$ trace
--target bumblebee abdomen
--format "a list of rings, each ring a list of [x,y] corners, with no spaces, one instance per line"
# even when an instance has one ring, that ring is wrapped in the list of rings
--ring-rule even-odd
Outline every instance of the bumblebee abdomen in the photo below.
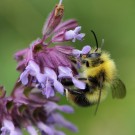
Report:
[[[83,90],[80,91],[76,90],[72,90],[66,89],[66,96],[69,101],[74,104],[82,107],[87,107],[95,104],[91,102],[87,99],[86,95],[87,94],[83,92]]]
[[[77,106],[87,107],[93,105],[95,103],[90,102],[86,97],[86,95],[79,95],[81,96],[76,96],[74,100],[75,104],[79,105]]]
[[[99,98],[100,90],[96,89],[98,90],[94,90],[93,93],[88,93],[85,95],[87,100],[92,104],[96,104],[98,102]],[[105,98],[106,100],[106,98],[108,94],[108,90],[106,89],[102,89],[101,94],[100,102],[101,100],[102,102]]]
[[[84,90],[74,90],[66,89],[65,92],[67,99],[74,104],[79,106],[84,107],[91,106],[97,104],[99,98],[100,92],[100,90],[99,89],[89,90],[90,91]],[[104,100],[107,96],[108,92],[108,89],[107,91],[104,87],[101,92],[101,99],[100,101]],[[90,89],[92,88],[88,87],[86,87]]]

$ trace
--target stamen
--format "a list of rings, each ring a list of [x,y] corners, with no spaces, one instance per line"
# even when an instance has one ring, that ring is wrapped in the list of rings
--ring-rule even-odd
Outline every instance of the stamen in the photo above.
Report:
[[[60,0],[58,5],[56,5],[55,12],[55,17],[61,17],[63,15],[64,7],[62,4],[62,0]]]
[[[60,0],[58,6],[58,7],[62,5],[62,1],[64,0]]]

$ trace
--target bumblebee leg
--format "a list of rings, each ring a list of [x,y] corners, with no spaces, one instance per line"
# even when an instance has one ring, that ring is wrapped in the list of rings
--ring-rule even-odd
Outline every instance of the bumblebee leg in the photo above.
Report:
[[[68,92],[71,94],[76,95],[82,95],[84,93],[83,90],[79,90],[78,88],[78,90],[72,89],[73,90],[69,89],[65,89],[64,91],[65,93]]]
[[[70,78],[68,79],[61,79],[61,83],[65,86],[73,86],[74,85],[71,79]]]
[[[83,107],[87,107],[91,105],[92,105],[94,104],[88,101],[90,100],[87,100],[86,95],[86,91],[80,90],[79,89],[75,90],[65,89],[65,94],[68,100],[69,100],[73,102],[79,106]]]
[[[101,97],[102,87],[103,89],[103,83],[104,77],[102,73],[99,75],[99,96],[96,108],[95,112],[95,116],[96,115],[99,105]]]
[[[87,81],[87,78],[78,78],[78,80],[85,81]]]

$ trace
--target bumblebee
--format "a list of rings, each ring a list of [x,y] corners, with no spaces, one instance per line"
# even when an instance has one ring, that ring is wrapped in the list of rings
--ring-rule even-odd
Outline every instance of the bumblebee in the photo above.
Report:
[[[126,89],[124,83],[118,78],[116,66],[115,62],[110,58],[110,54],[108,52],[102,51],[98,48],[98,44],[96,36],[94,32],[92,31],[96,40],[97,46],[97,48],[86,55],[83,55],[80,57],[81,61],[81,78],[78,78],[78,79],[83,81],[86,83],[86,87],[84,90],[75,88],[70,88],[71,85],[72,87],[72,83],[69,81],[65,84],[69,87],[65,88],[65,94],[68,100],[79,106],[85,107],[97,104],[96,110],[95,112],[96,114],[100,101],[101,101],[105,99],[108,93],[109,89],[111,89],[112,93],[112,97],[120,99],[125,97],[126,95]]]

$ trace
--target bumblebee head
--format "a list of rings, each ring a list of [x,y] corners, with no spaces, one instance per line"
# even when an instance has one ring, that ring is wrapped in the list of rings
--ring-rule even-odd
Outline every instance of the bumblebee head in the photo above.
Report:
[[[94,59],[92,60],[97,59],[101,56],[101,53],[94,52],[94,53],[87,54],[87,56],[85,56],[89,59]]]
[[[103,54],[96,52],[92,52],[94,53],[90,53],[86,55],[81,57],[81,62],[83,66],[89,67],[93,67],[97,66],[102,63],[101,55]]]
[[[95,33],[93,33],[95,32],[91,30],[91,31],[94,36],[96,43],[96,49],[90,50],[92,51],[88,54],[84,55],[81,56],[81,63],[87,67],[94,67],[99,65],[103,63],[103,60],[101,56],[102,56],[102,54],[101,49],[104,43],[104,38],[102,41],[101,48],[98,47],[98,41]]]

